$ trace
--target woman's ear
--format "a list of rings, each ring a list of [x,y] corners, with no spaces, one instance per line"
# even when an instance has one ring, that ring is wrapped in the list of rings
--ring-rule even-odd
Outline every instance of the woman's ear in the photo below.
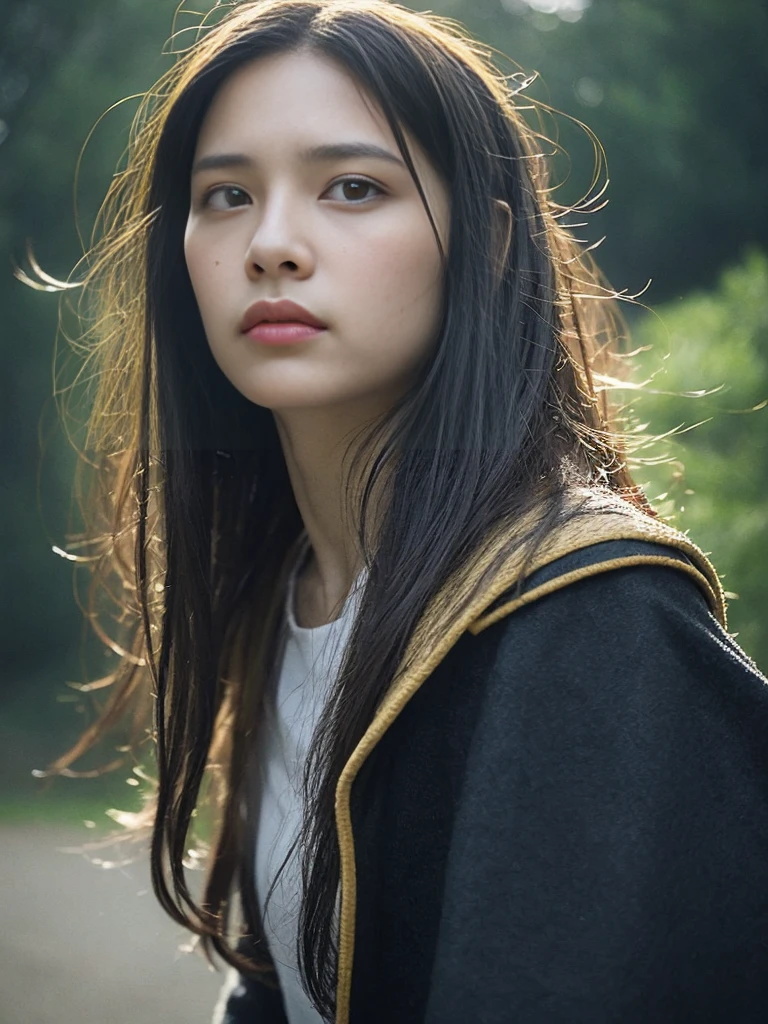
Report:
[[[500,281],[505,268],[513,231],[513,220],[510,205],[505,201],[493,198],[492,203],[492,257],[495,277]]]

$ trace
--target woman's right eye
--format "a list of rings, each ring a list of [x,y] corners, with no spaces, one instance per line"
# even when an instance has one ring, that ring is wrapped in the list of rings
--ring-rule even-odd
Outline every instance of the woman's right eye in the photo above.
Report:
[[[250,202],[250,198],[244,190],[235,186],[216,186],[204,194],[201,203],[202,207],[217,210],[228,210],[239,206],[246,205]]]

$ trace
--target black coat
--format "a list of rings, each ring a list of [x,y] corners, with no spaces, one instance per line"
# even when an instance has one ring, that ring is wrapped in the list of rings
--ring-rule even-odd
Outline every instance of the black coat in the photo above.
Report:
[[[340,950],[337,1024],[757,1024],[768,1020],[768,683],[721,625],[720,584],[700,552],[665,527],[650,532],[642,523],[639,533],[582,544],[540,566],[527,578],[523,598],[500,589],[390,719],[349,779],[349,837],[340,829],[344,907],[344,854],[353,856],[356,878],[341,918],[354,926]],[[279,992],[245,978],[227,1001],[223,1024],[287,1024]]]

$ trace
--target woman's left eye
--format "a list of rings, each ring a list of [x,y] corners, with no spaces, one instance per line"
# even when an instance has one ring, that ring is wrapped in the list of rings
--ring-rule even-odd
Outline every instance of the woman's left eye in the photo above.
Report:
[[[329,192],[335,189],[347,189],[348,191],[341,193],[345,199],[352,200],[345,205],[354,205],[358,202],[363,202],[370,198],[375,198],[366,195],[367,190],[373,190],[382,196],[385,191],[371,181],[361,178],[347,178],[336,182],[329,188]]]

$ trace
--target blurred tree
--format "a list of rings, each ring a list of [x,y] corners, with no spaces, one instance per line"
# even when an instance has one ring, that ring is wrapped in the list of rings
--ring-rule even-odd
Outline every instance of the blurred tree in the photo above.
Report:
[[[615,286],[637,290],[653,277],[649,300],[657,303],[697,286],[713,283],[721,267],[737,259],[744,243],[768,245],[768,206],[765,202],[768,136],[760,127],[768,84],[768,6],[761,0],[596,0],[440,0],[434,9],[465,21],[473,31],[542,79],[529,93],[589,125],[605,147],[610,178],[608,207],[590,220],[589,240],[607,236],[597,255]],[[562,198],[572,203],[587,186],[592,154],[589,139],[564,118],[558,118],[558,137],[572,156],[573,178],[562,190]]]
[[[51,544],[62,545],[74,463],[71,449],[55,427],[51,375],[57,297],[33,292],[12,278],[12,261],[23,263],[28,239],[45,271],[64,278],[83,252],[75,224],[72,188],[78,156],[89,131],[106,108],[128,94],[147,87],[169,62],[159,52],[171,26],[175,2],[84,0],[69,6],[52,1],[4,5],[0,10],[2,49],[0,53],[0,249],[6,254],[5,271],[0,274],[0,306],[4,311],[0,347],[7,394],[0,410],[0,432],[4,439],[5,527],[12,540],[3,545],[1,571],[12,599],[4,603],[0,634],[4,655],[0,698],[21,700],[35,677],[62,682],[67,671],[80,678],[76,652],[82,617],[72,600],[72,566],[51,554]],[[81,168],[79,190],[80,227],[86,237],[125,143],[133,105],[127,104],[113,112],[94,135]],[[38,427],[42,429],[48,453],[41,465]]]

